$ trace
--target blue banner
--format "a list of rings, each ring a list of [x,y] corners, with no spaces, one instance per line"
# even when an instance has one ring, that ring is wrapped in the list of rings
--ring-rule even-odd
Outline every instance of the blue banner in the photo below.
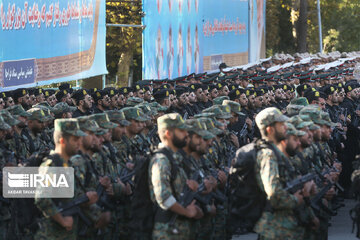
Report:
[[[22,85],[30,86],[41,85],[90,77],[107,73],[105,57],[105,39],[106,35],[105,16],[105,0],[66,0],[62,1],[48,0],[0,0],[0,81],[1,87],[14,87]],[[23,68],[33,69],[32,75],[28,74],[23,77],[22,72]],[[13,73],[9,75],[9,68],[13,69]]]
[[[146,14],[142,22],[146,27],[143,33],[143,75],[145,79],[150,79],[173,78],[189,74],[195,72],[197,73],[217,69],[219,61],[224,61],[229,65],[238,65],[248,63],[249,34],[248,36],[248,0],[208,0],[204,1],[198,0],[156,0],[156,5],[154,0],[143,0],[143,9]]]

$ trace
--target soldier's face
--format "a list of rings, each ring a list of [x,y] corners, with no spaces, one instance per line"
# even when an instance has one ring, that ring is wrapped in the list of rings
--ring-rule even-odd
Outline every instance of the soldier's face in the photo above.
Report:
[[[188,97],[189,101],[189,102],[194,103],[192,102],[196,102],[196,96],[194,92],[191,92]]]
[[[241,94],[239,100],[240,103],[242,107],[246,107],[248,103],[248,99],[247,99],[245,94]]]
[[[208,102],[208,98],[209,94],[208,90],[203,90],[203,96],[204,94],[203,98],[203,102]]]
[[[173,143],[175,147],[180,148],[178,149],[185,147],[187,143],[188,133],[186,130],[182,130],[182,129],[175,128],[171,133],[172,137],[171,135],[172,144]]]
[[[250,95],[248,98],[248,104],[250,108],[254,108],[255,104],[255,96],[254,95]]]
[[[211,98],[213,99],[217,97],[218,97],[218,91],[216,88],[212,90],[211,93]]]
[[[15,105],[14,101],[12,97],[8,97],[6,101],[6,105],[7,107],[14,106]]]
[[[82,101],[83,101],[83,107],[88,110],[89,109],[92,107],[92,99],[90,95],[86,95]]]
[[[118,95],[115,95],[111,97],[111,105],[113,108],[117,108],[118,106]]]
[[[312,130],[313,137],[313,141],[317,142],[320,141],[321,141],[322,131],[321,133],[321,128],[320,128],[316,130]]]
[[[36,104],[37,102],[36,103],[36,99],[35,95],[31,95],[29,101],[29,103],[31,106]]]
[[[276,99],[282,99],[282,96],[281,89],[277,89],[275,92],[275,95]]]
[[[142,122],[131,119],[133,120],[129,121],[132,123],[130,125],[125,128],[129,129],[127,130],[134,134],[138,134],[143,130],[143,126]]]
[[[257,98],[256,96],[254,103],[255,101],[255,107],[257,108],[261,108],[263,104],[263,96],[258,96]]]
[[[31,130],[35,133],[39,133],[43,130],[44,126],[44,123],[39,121],[40,120],[30,120],[32,121],[28,122],[32,124],[29,124],[29,128],[31,125]]]
[[[216,120],[220,122],[224,125],[223,126],[218,128],[221,128],[219,129],[226,130],[228,122],[224,119],[218,119]]]
[[[331,135],[331,127],[330,127],[326,125],[322,125],[321,128],[321,135],[322,141],[328,141],[330,139]]]
[[[97,152],[101,151],[104,140],[103,136],[101,135],[94,135],[93,142],[93,149],[91,149],[95,152]]]
[[[125,103],[125,99],[124,95],[119,95],[118,100],[118,104],[119,106],[123,106]]]
[[[45,101],[45,98],[43,93],[40,93],[36,98],[38,103]]]
[[[350,95],[353,100],[357,100],[359,96],[359,90],[358,92],[359,88],[357,88],[353,90],[350,92]]]
[[[180,95],[179,100],[180,105],[186,105],[188,101],[187,100],[187,96],[186,98],[187,93],[182,93],[184,94]]]
[[[227,86],[226,86],[222,88],[220,95],[223,96],[228,96],[229,90]]]
[[[199,150],[202,139],[199,135],[195,134],[192,134],[191,137],[189,137],[187,142],[188,146],[192,153],[193,152],[198,152]]]
[[[76,154],[79,150],[81,145],[81,137],[71,136],[66,140],[65,139],[66,146],[65,144],[65,149],[66,153],[68,156],[72,156]]]
[[[85,131],[85,134],[86,132],[87,136],[82,137],[82,143],[83,147],[85,150],[89,150],[93,149],[94,145],[94,142],[93,137],[94,139],[94,135],[93,133],[89,131]]]
[[[202,137],[199,145],[198,150],[197,152],[201,155],[203,155],[207,153],[208,147],[207,141],[205,141]]]
[[[319,98],[318,103],[319,107],[323,110],[325,110],[326,106],[326,102],[325,99],[321,98]]]
[[[144,100],[146,101],[150,101],[151,99],[151,95],[150,91],[146,91],[144,94]]]
[[[142,89],[140,90],[136,93],[137,97],[142,98],[144,98],[144,92]]]
[[[339,95],[337,91],[335,91],[331,96],[331,102],[337,104],[335,103],[339,103],[338,102]]]
[[[263,100],[264,105],[268,106],[269,104],[270,106],[270,97],[268,93],[267,92],[264,96],[264,102]]]
[[[203,91],[200,87],[199,89],[197,89],[195,93],[196,93],[197,100],[198,102],[203,101],[203,96],[204,98]]]
[[[309,147],[312,143],[313,139],[312,132],[306,127],[304,128],[300,129],[306,133],[306,134],[300,137],[300,140],[302,148],[306,148]]]
[[[73,104],[70,93],[68,93],[67,95],[66,93],[65,102],[70,106],[74,105]]]
[[[108,108],[110,105],[110,97],[107,95],[105,95],[101,101],[101,105],[106,108]]]
[[[285,123],[283,122],[276,122],[274,126],[274,137],[277,142],[279,142],[285,139],[286,139],[286,134],[287,128]]]
[[[20,128],[25,128],[27,125],[27,118],[25,117],[19,116],[18,119],[20,122],[17,126]]]
[[[238,120],[238,115],[236,113],[232,112],[231,113],[232,116],[229,120],[230,124],[235,124]]]
[[[103,135],[104,141],[107,142],[111,142],[112,140],[112,129],[109,129],[108,132]]]
[[[113,141],[120,141],[121,137],[125,134],[125,127],[119,126],[115,128],[114,128],[112,132],[112,137]]]
[[[339,93],[338,102],[338,103],[342,103],[344,99],[345,95],[345,92],[343,88]]]
[[[286,140],[286,145],[285,149],[289,156],[295,156],[300,145],[300,141],[298,137],[294,135],[289,135]]]

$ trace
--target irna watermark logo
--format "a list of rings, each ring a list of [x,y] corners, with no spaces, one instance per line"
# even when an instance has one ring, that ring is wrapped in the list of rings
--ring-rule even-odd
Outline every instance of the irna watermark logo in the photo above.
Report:
[[[31,198],[35,197],[40,198],[72,198],[74,195],[74,169],[70,167],[4,167],[2,173],[3,177],[2,181],[3,187],[3,197],[8,198]]]

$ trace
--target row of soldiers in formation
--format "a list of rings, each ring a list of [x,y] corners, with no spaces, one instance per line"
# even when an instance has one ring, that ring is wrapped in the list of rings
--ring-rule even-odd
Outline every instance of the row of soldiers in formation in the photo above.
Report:
[[[33,166],[72,166],[75,170],[75,198],[86,195],[88,201],[80,206],[88,221],[78,216],[63,216],[59,210],[59,203],[71,202],[73,199],[2,199],[0,227],[3,239],[72,239],[91,238],[126,239],[228,239],[235,233],[254,229],[262,239],[326,239],[329,218],[339,205],[339,197],[335,197],[341,186],[334,187],[339,179],[347,188],[352,168],[351,164],[359,148],[359,86],[349,73],[348,68],[355,65],[350,61],[338,69],[332,70],[315,80],[310,76],[300,73],[274,79],[265,76],[255,77],[256,69],[245,72],[221,72],[217,79],[200,74],[175,81],[177,86],[162,83],[160,87],[146,86],[150,82],[142,82],[133,88],[90,90],[81,89],[74,91],[64,83],[55,94],[52,90],[34,89],[20,89],[2,94],[0,126],[1,148],[1,168],[8,165]],[[231,164],[237,161],[236,149],[251,142],[256,138],[262,140],[256,159],[256,182],[268,200],[267,206],[254,225],[248,222],[246,213],[242,216],[231,211],[235,201],[230,196],[236,185],[229,182],[236,174],[236,167],[231,168]],[[296,192],[287,192],[286,183],[314,171],[319,178],[305,184]],[[318,195],[321,189],[331,185],[321,197],[321,208],[314,207],[311,200]],[[209,197],[205,201],[200,197],[185,204],[183,195],[189,196],[189,191]],[[146,182],[150,203],[146,204],[146,191],[139,192],[140,186]],[[105,193],[100,196],[99,185]],[[104,201],[102,195],[108,196]],[[145,166],[148,171],[142,172]]]

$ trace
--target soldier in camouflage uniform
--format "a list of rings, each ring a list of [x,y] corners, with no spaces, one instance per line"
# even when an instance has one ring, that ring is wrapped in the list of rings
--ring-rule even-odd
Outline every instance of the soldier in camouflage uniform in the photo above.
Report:
[[[11,204],[4,201],[6,200],[0,199],[0,239],[7,239],[7,235],[10,222],[11,218],[10,205]],[[10,130],[11,128],[4,120],[0,115],[0,140],[2,143],[5,138],[6,131]],[[5,155],[6,149],[1,143],[0,146],[0,168],[2,172],[3,167],[5,167],[8,162],[8,158]],[[0,184],[0,189],[2,193],[2,174],[0,174],[1,175]],[[2,196],[0,196],[0,198],[2,198]]]
[[[45,112],[42,109],[38,108],[33,108],[31,109],[27,111],[27,112],[32,115],[28,117],[28,128],[23,129],[22,134],[26,142],[27,153],[27,157],[35,153],[40,152],[46,148],[47,148],[47,144],[41,138],[41,133],[44,128],[44,123],[49,120],[46,116]]]
[[[111,222],[107,228],[105,235],[105,239],[114,239],[118,238],[120,233],[117,227],[117,219],[119,218],[116,214],[116,207],[117,203],[125,192],[129,194],[130,186],[125,187],[125,185],[120,181],[119,177],[119,173],[117,155],[114,147],[111,143],[112,131],[118,125],[110,121],[108,115],[105,113],[99,113],[90,116],[91,119],[94,119],[101,128],[106,129],[106,132],[102,135],[98,135],[100,141],[99,150],[98,152],[94,153],[92,157],[95,163],[95,167],[100,176],[100,183],[102,184],[109,181],[111,192],[106,194],[112,199],[108,201],[112,203],[112,206],[104,206],[104,209],[111,212],[112,218]]]
[[[99,175],[95,167],[95,164],[91,157],[93,153],[94,138],[96,138],[95,134],[103,133],[103,131],[94,120],[91,120],[88,116],[76,118],[78,119],[80,129],[88,135],[82,138],[82,142],[80,145],[80,151],[69,159],[74,169],[75,179],[78,183],[81,188],[86,191],[96,191],[99,183]],[[110,212],[105,212],[97,205],[92,205],[88,210],[87,208],[85,212],[92,222],[96,227],[88,229],[88,231],[81,236],[78,236],[79,239],[96,239],[97,232],[100,227],[98,223],[104,221],[103,219],[109,218],[109,219],[106,223],[110,222]],[[79,228],[83,227],[83,223],[79,223]]]
[[[183,206],[179,203],[179,199],[186,185],[188,185],[192,190],[196,190],[196,186],[189,178],[182,167],[182,157],[177,151],[186,145],[186,140],[188,136],[186,129],[187,127],[180,115],[176,114],[167,114],[157,119],[160,138],[164,147],[166,147],[171,154],[173,159],[169,159],[166,155],[158,153],[154,155],[150,161],[149,168],[149,180],[150,194],[152,201],[156,204],[160,211],[167,213],[171,216],[175,213],[179,215],[173,224],[170,224],[168,219],[163,218],[162,221],[155,219],[154,227],[152,235],[152,239],[194,239],[194,231],[192,233],[191,218],[200,218],[203,214],[200,208],[196,206],[194,202],[187,206]],[[170,176],[172,167],[176,164],[178,168],[176,176]],[[177,229],[177,235],[172,229]],[[173,179],[172,183],[169,179]]]
[[[9,147],[15,154],[15,156],[19,163],[26,159],[27,155],[26,141],[25,140],[21,133],[23,129],[27,127],[27,118],[32,115],[28,113],[19,105],[15,105],[6,109],[12,114],[12,115],[15,119],[19,120],[19,124],[18,124],[13,127],[14,131],[14,138],[9,140]]]
[[[136,135],[140,134],[144,128],[144,124],[148,119],[143,116],[141,110],[135,107],[127,107],[122,110],[126,118],[131,124],[128,126],[126,126],[125,133],[122,138],[122,141],[124,145],[125,149],[122,150],[126,152],[125,155],[130,157],[126,160],[130,160],[126,164],[128,168],[133,169],[141,157],[147,153],[141,149],[143,148],[137,140]]]
[[[125,127],[130,125],[130,122],[126,120],[124,113],[121,111],[115,110],[107,111],[110,121],[117,124],[116,128],[112,129],[112,140],[113,140],[112,144],[116,153],[116,161],[117,166],[118,174],[126,174],[132,171],[126,167],[126,162],[128,162],[127,157],[121,149],[125,146],[124,145],[121,140],[122,137],[125,133]],[[126,239],[130,238],[130,233],[127,224],[129,223],[130,219],[129,205],[131,200],[130,201],[130,196],[124,194],[118,201],[118,204],[116,204],[116,210],[117,226],[117,230],[119,233],[121,239]],[[126,185],[127,188],[130,188],[129,182]],[[130,193],[130,189],[127,189],[128,193]]]
[[[211,132],[207,130],[206,125],[199,119],[191,119],[186,121],[186,125],[188,125],[189,139],[186,146],[183,148],[184,152],[184,168],[190,177],[197,176],[197,179],[192,179],[199,183],[199,184],[203,183],[206,188],[203,192],[204,196],[209,194],[216,189],[217,185],[217,181],[211,174],[208,168],[204,164],[205,159],[204,158],[212,141],[215,136]],[[213,198],[209,200],[211,201],[206,205],[200,205],[204,213],[204,217],[196,221],[196,239],[212,239],[213,235],[213,218],[216,213],[216,209]]]
[[[232,116],[230,113],[231,111],[229,106],[221,105],[215,105],[203,111],[213,113],[216,120],[223,124],[221,128],[222,133],[219,137],[215,138],[212,145],[211,152],[212,158],[210,158],[212,161],[212,168],[213,172],[218,173],[214,176],[218,181],[219,187],[224,194],[225,190],[225,186],[227,179],[225,171],[225,166],[228,166],[228,158],[229,154],[228,147],[232,144],[228,140],[228,135],[230,135],[226,128],[227,126],[227,122]],[[226,229],[227,207],[227,203],[225,202],[217,206],[217,213],[215,217],[214,232],[214,239],[220,239],[226,236]],[[215,99],[214,103],[218,102]],[[233,137],[237,140],[236,136]],[[222,97],[224,100],[226,98]]]
[[[58,102],[53,108],[53,112],[54,116],[56,119],[63,118],[72,118],[72,116],[73,112],[77,109],[74,107],[70,106],[65,102]]]
[[[36,193],[35,198],[36,206],[41,210],[44,216],[40,222],[40,228],[36,234],[34,239],[76,239],[78,228],[78,221],[77,217],[69,216],[63,216],[59,211],[57,207],[60,201],[65,203],[70,201],[73,199],[62,199],[40,198]],[[48,167],[52,166],[63,167],[71,167],[70,157],[75,154],[79,149],[82,135],[83,136],[87,135],[80,130],[78,123],[76,119],[67,119],[65,120],[56,120],[55,124],[54,141],[56,144],[55,150],[51,151],[50,155],[44,159],[41,167]],[[89,198],[89,202],[80,207],[85,208],[95,203],[97,199],[96,192],[85,192],[86,196]],[[75,180],[74,193],[75,198],[85,194]]]
[[[296,217],[293,212],[297,207],[303,203],[303,196],[309,196],[310,190],[313,186],[313,183],[306,183],[302,191],[303,195],[298,191],[293,194],[289,194],[284,188],[286,182],[292,180],[290,174],[284,166],[285,161],[288,161],[287,157],[281,152],[277,146],[280,142],[285,139],[286,133],[286,126],[284,122],[288,119],[276,108],[271,107],[261,111],[256,117],[256,123],[260,130],[263,139],[270,143],[271,147],[260,149],[257,154],[257,162],[256,166],[257,170],[256,178],[261,189],[263,189],[267,196],[268,203],[271,209],[266,209],[257,223],[254,230],[258,233],[260,239],[303,239],[304,233],[304,229],[298,225]],[[281,156],[279,160],[277,156]],[[272,152],[277,150],[277,153]]]

